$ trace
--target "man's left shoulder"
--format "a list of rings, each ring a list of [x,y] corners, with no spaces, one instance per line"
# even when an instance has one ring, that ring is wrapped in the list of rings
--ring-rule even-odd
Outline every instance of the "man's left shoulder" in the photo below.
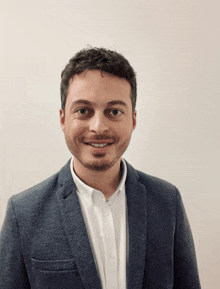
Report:
[[[176,187],[176,186],[169,182],[160,178],[147,174],[141,171],[136,170],[137,173],[139,177],[138,182],[144,186],[146,191],[148,202],[154,205],[157,204],[157,206],[161,206],[161,208],[170,208],[174,211],[177,205],[178,204],[182,204],[182,198],[179,191]]]
[[[170,183],[170,182],[152,175],[148,174],[138,170],[136,170],[137,173],[139,177],[138,181],[143,184],[147,186],[152,188],[153,189],[157,189],[161,190],[161,189],[165,191],[176,191],[176,188],[174,184]]]
[[[151,175],[139,170],[135,169],[129,164],[127,162],[128,174],[128,178],[132,179],[136,181],[140,184],[144,186],[147,191],[148,195],[151,195],[155,197],[172,199],[180,196],[180,194],[176,186],[169,182],[165,180]]]

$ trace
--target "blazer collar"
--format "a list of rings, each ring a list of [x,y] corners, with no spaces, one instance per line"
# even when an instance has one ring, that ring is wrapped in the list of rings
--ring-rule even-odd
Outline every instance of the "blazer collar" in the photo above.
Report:
[[[63,224],[69,240],[70,246],[72,251],[81,277],[85,288],[94,288],[101,289],[101,284],[97,272],[93,257],[92,251],[86,229],[76,191],[76,187],[70,171],[70,159],[65,166],[61,170],[59,174],[58,181],[62,186],[57,193],[58,200],[63,220]],[[128,223],[129,237],[128,244],[129,252],[127,270],[127,289],[141,288],[143,280],[145,264],[147,225],[147,194],[145,186],[140,182],[138,173],[130,164],[126,162],[127,166],[127,176],[125,185],[127,202]]]
[[[101,283],[97,273],[96,266],[94,260],[92,251],[89,240],[80,205],[76,191],[76,187],[73,181],[72,176],[70,170],[70,160],[61,170],[58,177],[58,181],[61,185],[61,188],[57,192],[57,196],[61,214],[64,228],[68,238],[70,247],[73,255],[81,278],[85,289],[94,288],[101,289]]]
[[[61,169],[58,176],[58,181],[61,185],[65,185],[65,187],[72,188],[72,186],[76,187],[73,181],[70,169],[70,166],[71,158]],[[127,167],[127,177],[126,181],[129,186],[131,184],[135,185],[139,178],[139,175],[137,171],[125,160]]]
[[[64,193],[63,197],[68,197],[69,194],[71,194],[73,188],[76,189],[75,182],[74,184],[70,169],[70,166],[71,158],[61,169],[58,176],[58,181],[60,185],[65,187],[65,191],[62,192]]]
[[[138,173],[132,166],[127,163],[127,172],[126,189],[128,218],[129,236],[128,249],[129,247],[129,255],[127,269],[127,289],[142,288],[143,279],[144,275],[145,263],[147,240],[147,190],[145,186],[141,184],[140,179]]]

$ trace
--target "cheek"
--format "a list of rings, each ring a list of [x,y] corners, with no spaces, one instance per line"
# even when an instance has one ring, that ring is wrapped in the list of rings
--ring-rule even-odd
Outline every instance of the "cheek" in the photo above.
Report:
[[[78,135],[82,133],[85,129],[85,127],[84,123],[80,122],[76,120],[74,120],[70,122],[67,128],[68,133],[74,135]]]
[[[127,134],[127,136],[131,134],[133,131],[133,121],[127,119],[127,121],[126,122],[122,122],[124,123],[120,126],[118,126],[117,130],[121,133],[119,134],[126,136]]]

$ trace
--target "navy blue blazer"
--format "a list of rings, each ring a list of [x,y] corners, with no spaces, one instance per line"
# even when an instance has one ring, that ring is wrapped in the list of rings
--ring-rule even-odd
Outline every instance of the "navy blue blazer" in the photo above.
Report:
[[[75,185],[73,181],[68,162],[59,172],[43,182],[9,199],[7,211],[0,237],[0,289],[36,288],[43,289],[101,289],[101,283],[97,273],[92,251],[80,207]],[[142,288],[157,289],[199,289],[200,285],[193,241],[188,221],[179,192],[172,184],[157,178],[144,174],[127,164],[126,192],[128,213],[129,239],[129,255],[127,269],[127,289],[137,289]]]

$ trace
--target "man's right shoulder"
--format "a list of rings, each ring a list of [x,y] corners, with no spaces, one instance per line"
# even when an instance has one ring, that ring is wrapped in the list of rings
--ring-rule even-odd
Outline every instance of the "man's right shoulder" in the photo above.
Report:
[[[10,198],[13,203],[17,206],[21,206],[24,207],[26,203],[29,207],[32,204],[36,204],[40,202],[45,201],[50,198],[54,196],[57,191],[62,187],[61,180],[61,176],[66,174],[69,173],[69,161],[62,169],[50,177],[28,189],[14,195]]]
[[[11,197],[12,201],[17,204],[22,203],[23,206],[26,202],[30,204],[30,201],[35,202],[44,198],[54,192],[59,186],[58,179],[59,173],[57,173],[55,174],[43,181],[37,184],[32,187],[25,190],[17,194],[16,194]]]

